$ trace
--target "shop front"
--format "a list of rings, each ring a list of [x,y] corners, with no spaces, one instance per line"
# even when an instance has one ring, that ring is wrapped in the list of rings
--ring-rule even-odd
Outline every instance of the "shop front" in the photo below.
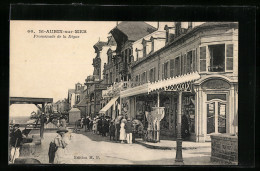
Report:
[[[196,111],[197,115],[195,120],[197,120],[195,124],[196,126],[196,137],[192,137],[197,141],[202,142],[206,141],[210,141],[210,135],[215,134],[225,134],[223,133],[233,134],[237,133],[237,123],[235,122],[237,119],[237,102],[238,98],[237,85],[237,81],[224,76],[210,76],[212,77],[207,77],[200,80],[194,84],[194,88],[196,92],[196,100],[197,98],[196,107],[197,105]]]

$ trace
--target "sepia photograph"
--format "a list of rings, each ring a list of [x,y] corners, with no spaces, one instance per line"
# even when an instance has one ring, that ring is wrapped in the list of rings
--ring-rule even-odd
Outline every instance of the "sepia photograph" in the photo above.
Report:
[[[238,165],[238,43],[239,22],[203,22],[169,21],[62,21],[10,20],[10,93],[9,116],[9,149],[8,160],[10,164],[80,164],[97,165],[101,164],[114,165]]]

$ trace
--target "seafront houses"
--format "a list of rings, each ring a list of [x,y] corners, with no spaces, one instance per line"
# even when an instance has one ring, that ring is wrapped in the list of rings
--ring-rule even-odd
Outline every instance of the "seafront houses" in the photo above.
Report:
[[[207,22],[200,25],[195,25],[191,22],[175,22],[170,26],[166,26],[165,45],[156,51],[152,45],[147,53],[147,40],[143,39],[143,52],[144,56],[141,58],[135,58],[131,65],[131,81],[140,83],[128,85],[126,89],[120,92],[121,105],[125,106],[124,113],[134,118],[145,119],[145,112],[151,110],[155,106],[164,107],[165,114],[160,123],[161,134],[176,136],[177,117],[177,113],[185,114],[189,120],[190,140],[204,142],[210,139],[210,135],[214,133],[237,133],[238,85],[238,23],[230,22]],[[157,41],[152,36],[150,41]]]
[[[103,107],[99,112],[100,113],[106,114],[113,118],[118,114],[118,110],[120,110],[120,104],[119,95],[120,91],[124,89],[126,85],[125,82],[131,80],[131,70],[130,66],[134,59],[133,53],[134,51],[133,46],[134,42],[156,31],[156,28],[144,22],[127,22],[123,21],[110,31],[111,36],[115,40],[116,44],[116,50],[109,49],[107,53],[107,57],[108,59],[103,71],[104,75],[104,83],[113,84],[104,91],[103,91],[102,95],[103,99],[101,103]]]

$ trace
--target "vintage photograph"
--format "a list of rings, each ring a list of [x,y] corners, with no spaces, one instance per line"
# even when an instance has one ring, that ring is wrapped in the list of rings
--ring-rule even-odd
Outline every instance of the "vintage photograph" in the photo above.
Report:
[[[101,164],[112,165],[238,165],[238,42],[239,22],[138,21],[72,21],[10,20],[10,91],[9,114],[9,153],[8,158],[9,164],[76,164],[97,165]]]

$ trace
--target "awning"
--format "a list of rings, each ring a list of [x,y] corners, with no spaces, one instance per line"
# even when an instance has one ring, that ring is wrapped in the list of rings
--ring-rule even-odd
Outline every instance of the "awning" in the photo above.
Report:
[[[143,93],[147,94],[148,92],[148,88],[150,84],[151,83],[148,83],[141,85],[131,88],[129,88],[125,90],[120,92],[120,97],[123,98],[131,96],[139,95],[140,94],[145,94]]]
[[[102,109],[98,112],[101,113],[105,113],[111,106],[115,104],[115,102],[119,97],[120,96],[115,96],[117,97],[113,97]]]
[[[151,92],[157,90],[162,89],[166,88],[165,89],[169,86],[172,86],[188,82],[190,82],[200,79],[200,74],[199,76],[198,72],[194,72],[192,73],[186,74],[179,76],[171,78],[164,80],[157,81],[153,83],[151,83],[148,87],[148,92]]]

